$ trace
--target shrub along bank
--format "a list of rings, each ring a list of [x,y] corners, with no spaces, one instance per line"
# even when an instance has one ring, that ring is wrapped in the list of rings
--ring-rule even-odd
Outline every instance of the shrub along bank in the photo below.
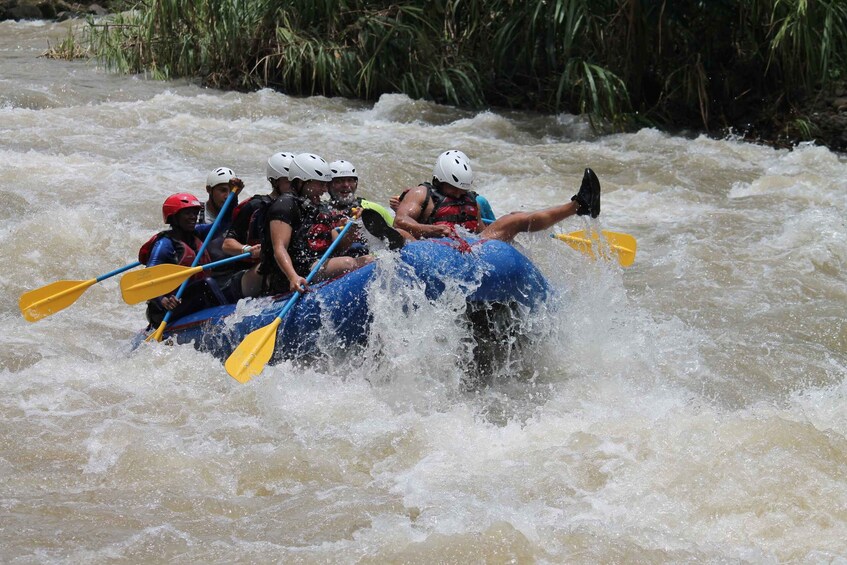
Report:
[[[778,144],[814,139],[841,151],[847,148],[839,107],[847,68],[847,3],[842,0],[723,0],[712,2],[679,2],[632,0],[144,0],[132,10],[87,24],[84,41],[109,69],[130,73],[145,72],[160,78],[197,77],[208,86],[246,90],[269,86],[290,94],[340,96],[372,100],[389,91],[470,108],[493,107],[586,114],[600,130],[625,130],[647,124],[674,131],[689,129],[722,136],[728,131]]]

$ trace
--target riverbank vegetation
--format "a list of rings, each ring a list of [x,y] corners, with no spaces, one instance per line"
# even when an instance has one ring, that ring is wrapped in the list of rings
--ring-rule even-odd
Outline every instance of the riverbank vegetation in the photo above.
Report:
[[[688,128],[718,134],[732,128],[739,133],[767,138],[808,139],[815,135],[816,124],[809,111],[824,97],[834,95],[847,76],[847,2],[840,0],[720,0],[679,2],[635,0],[146,0],[107,20],[91,20],[86,31],[86,43],[109,69],[126,73],[147,73],[160,78],[197,77],[209,86],[245,90],[269,87],[291,94],[353,97],[372,100],[389,91],[470,108],[494,107],[586,114],[599,129],[623,130],[647,124],[675,130]]]

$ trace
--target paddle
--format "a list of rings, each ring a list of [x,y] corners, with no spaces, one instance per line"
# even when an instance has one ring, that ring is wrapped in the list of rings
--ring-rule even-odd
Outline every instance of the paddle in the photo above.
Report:
[[[213,239],[218,226],[226,214],[231,203],[243,186],[233,185],[231,180],[230,182],[231,190],[224,204],[221,208],[206,237],[200,249],[196,254],[191,266],[192,268],[197,266],[209,244]],[[147,337],[145,341],[161,341],[163,333],[173,314],[173,310],[169,310],[156,330]],[[181,284],[175,296],[179,301],[188,285],[189,280],[185,279]]]
[[[620,265],[626,267],[632,265],[635,259],[637,244],[635,238],[628,234],[605,231],[601,231],[604,242],[598,238],[596,232],[592,232],[592,238],[587,238],[586,231],[582,230],[568,234],[550,234],[555,238],[565,242],[573,248],[592,257],[600,256],[606,259],[610,258],[609,254],[616,256]],[[595,245],[598,251],[595,255]]]
[[[634,262],[637,244],[635,238],[628,234],[605,231],[601,231],[604,237],[614,255],[616,255],[621,266],[626,267],[630,266]],[[594,258],[595,256],[592,246],[592,242],[600,241],[596,238],[590,239],[586,238],[585,231],[582,230],[568,234],[551,234],[551,237],[558,239],[567,243],[573,248]],[[483,218],[482,220],[487,226],[495,221]],[[609,258],[601,248],[599,254],[603,258]]]
[[[246,383],[254,376],[258,376],[272,356],[274,352],[277,330],[283,318],[294,305],[303,293],[298,291],[288,300],[272,323],[250,333],[228,358],[225,364],[225,368],[229,375],[241,383]],[[354,222],[348,221],[339,234],[306,278],[308,284],[332,254]]]
[[[106,279],[141,265],[141,263],[136,261],[118,269],[111,271],[93,279],[85,280],[63,280],[23,293],[19,300],[19,307],[24,318],[30,322],[34,322],[57,312],[71,305],[91,286]]]
[[[121,278],[120,285],[123,298],[127,304],[134,304],[164,295],[176,288],[185,280],[197,273],[251,257],[250,251],[241,254],[223,259],[210,263],[193,267],[171,264],[161,264],[128,274]]]

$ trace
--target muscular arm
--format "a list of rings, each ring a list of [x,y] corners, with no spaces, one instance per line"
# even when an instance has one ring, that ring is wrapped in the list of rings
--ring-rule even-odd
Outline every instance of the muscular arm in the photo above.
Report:
[[[453,231],[447,226],[422,224],[421,220],[428,218],[432,211],[434,204],[426,201],[428,192],[425,186],[421,185],[409,190],[397,209],[393,227],[402,229],[407,231],[417,238],[428,237],[445,237]]]

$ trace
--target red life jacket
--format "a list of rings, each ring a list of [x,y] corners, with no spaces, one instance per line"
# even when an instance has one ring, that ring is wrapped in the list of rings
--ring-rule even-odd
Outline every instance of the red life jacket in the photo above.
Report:
[[[156,234],[139,248],[138,259],[142,264],[147,265],[153,248],[155,244],[160,238],[165,237],[171,240],[178,257],[177,264],[184,266],[191,267],[197,254],[195,249],[199,250],[203,243],[195,234],[194,237],[194,248],[175,238],[172,230],[166,230]],[[202,271],[192,276],[190,280],[201,280],[209,276],[207,271]],[[204,253],[198,265],[206,264],[211,262],[211,258],[207,250]]]
[[[420,185],[427,187],[427,196],[422,207],[425,211],[431,199],[434,205],[433,210],[427,220],[421,223],[432,225],[443,225],[452,226],[459,225],[473,233],[477,233],[480,227],[479,218],[480,211],[476,199],[477,194],[472,191],[465,191],[460,197],[453,197],[447,196],[438,191],[431,183],[425,182]],[[399,196],[401,201],[406,196],[408,189]]]
[[[332,212],[324,208],[309,219],[311,223],[307,225],[304,236],[307,245],[309,250],[322,255],[329,247],[332,242],[332,231],[337,221]]]

